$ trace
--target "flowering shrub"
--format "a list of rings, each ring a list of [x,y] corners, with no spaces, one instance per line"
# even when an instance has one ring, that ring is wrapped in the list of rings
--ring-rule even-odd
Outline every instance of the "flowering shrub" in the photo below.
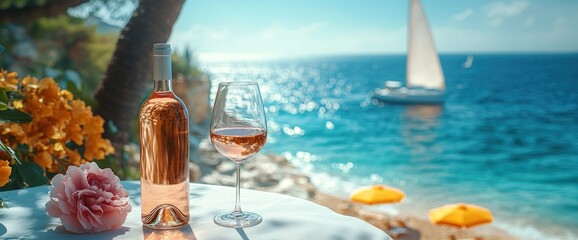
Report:
[[[12,167],[8,189],[46,184],[48,178],[58,173],[64,173],[70,165],[78,166],[83,163],[103,158],[115,151],[109,140],[102,138],[104,120],[100,117],[93,115],[91,107],[87,106],[82,100],[75,99],[72,93],[67,90],[61,90],[56,82],[50,78],[45,78],[41,80],[28,76],[21,79],[17,79],[17,73],[0,70],[0,148],[0,188],[6,173],[2,162],[9,161]]]

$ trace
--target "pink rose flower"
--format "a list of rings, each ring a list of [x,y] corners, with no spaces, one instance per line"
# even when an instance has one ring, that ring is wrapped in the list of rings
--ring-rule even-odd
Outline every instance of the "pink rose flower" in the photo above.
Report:
[[[89,232],[94,233],[105,231],[118,228],[122,225],[131,209],[128,192],[123,188],[118,177],[108,168],[104,169],[100,169],[96,163],[91,162],[83,164],[79,167],[71,166],[67,169],[66,175],[59,174],[54,177],[51,182],[52,186],[49,193],[50,199],[45,205],[48,216],[60,218],[64,227],[70,232],[81,233]]]

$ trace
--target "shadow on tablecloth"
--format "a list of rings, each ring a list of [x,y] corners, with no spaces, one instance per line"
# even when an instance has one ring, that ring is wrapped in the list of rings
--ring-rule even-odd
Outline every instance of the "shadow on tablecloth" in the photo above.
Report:
[[[0,237],[6,233],[7,233],[7,229],[4,225],[0,223]]]
[[[143,240],[159,240],[163,239],[180,240],[197,240],[197,239],[189,223],[186,225],[178,229],[162,230],[155,230],[148,228],[144,226],[142,228],[144,236]]]

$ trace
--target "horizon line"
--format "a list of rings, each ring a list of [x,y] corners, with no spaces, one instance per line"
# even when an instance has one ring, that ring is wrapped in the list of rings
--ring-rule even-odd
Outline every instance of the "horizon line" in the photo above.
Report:
[[[253,61],[289,60],[296,59],[327,58],[325,57],[344,57],[367,56],[402,56],[407,54],[404,52],[362,52],[358,53],[337,53],[315,54],[283,54],[261,53],[194,53],[199,62],[224,62]],[[578,50],[567,51],[535,50],[529,51],[445,51],[439,52],[439,55],[517,55],[541,55],[556,54],[554,55],[578,54]]]

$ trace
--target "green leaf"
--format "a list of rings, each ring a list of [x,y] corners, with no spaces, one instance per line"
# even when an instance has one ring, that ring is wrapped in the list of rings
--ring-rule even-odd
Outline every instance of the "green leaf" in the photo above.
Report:
[[[5,88],[0,88],[0,101],[5,102],[7,102],[11,100],[21,100],[26,98],[26,96],[16,91],[13,91],[9,89]]]
[[[76,71],[69,69],[65,70],[64,70],[63,74],[67,82],[72,83],[75,85],[77,89],[82,89],[82,83],[81,76]]]
[[[16,152],[17,151],[24,154],[31,154],[29,145],[25,144],[17,144],[16,148]]]
[[[23,180],[26,187],[32,187],[37,186],[44,185],[48,184],[49,180],[46,176],[44,176],[42,168],[40,166],[33,162],[22,162],[22,164],[20,165],[16,165],[14,166],[20,174]]]
[[[8,92],[4,89],[0,89],[0,103],[3,103],[8,104],[10,99],[9,98],[6,92]]]
[[[2,111],[8,109],[9,107],[6,103],[2,102],[0,102],[0,111]]]
[[[70,149],[73,150],[75,150],[81,147],[82,146],[77,144],[73,141],[70,141],[66,143],[65,146]]]
[[[22,163],[16,155],[16,154],[13,149],[7,146],[0,140],[0,150],[5,152],[14,160],[19,164],[23,164]]]
[[[18,92],[14,91],[8,91],[6,92],[10,100],[22,100],[26,98],[26,96]]]
[[[78,98],[80,96],[82,96],[82,93],[74,82],[70,81],[66,81],[66,89],[72,93],[73,95],[74,96]]]
[[[1,110],[0,113],[0,122],[6,122],[23,123],[27,123],[32,121],[32,116],[29,114],[18,110],[13,108],[7,108],[9,109]]]
[[[116,135],[118,132],[118,128],[114,123],[112,120],[110,120],[106,122],[105,127],[106,132],[110,133],[112,135]]]

